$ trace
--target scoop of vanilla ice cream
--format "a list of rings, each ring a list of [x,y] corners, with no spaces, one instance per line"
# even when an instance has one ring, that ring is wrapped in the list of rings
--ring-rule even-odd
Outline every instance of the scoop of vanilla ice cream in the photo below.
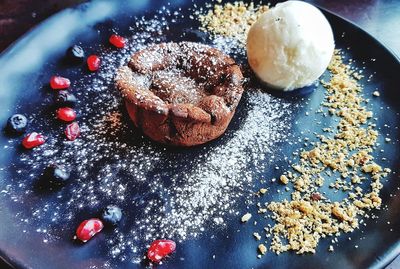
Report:
[[[320,10],[310,4],[299,1],[289,1],[278,4],[269,10],[258,19],[252,26],[249,31],[247,39],[247,53],[249,64],[258,77],[271,86],[287,91],[310,85],[325,71],[332,57],[334,50],[334,37],[329,23]]]

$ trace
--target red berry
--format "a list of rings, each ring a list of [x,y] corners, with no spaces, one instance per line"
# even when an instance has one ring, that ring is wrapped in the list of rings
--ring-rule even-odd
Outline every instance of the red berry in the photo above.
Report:
[[[67,126],[65,130],[65,134],[68,139],[72,141],[76,139],[79,135],[80,134],[80,130],[79,126],[77,122],[74,122],[68,125]]]
[[[176,243],[174,241],[165,239],[161,239],[159,240],[155,240],[150,246],[147,253],[147,257],[152,261],[157,263],[159,262],[165,257],[175,251],[176,247]]]
[[[66,78],[59,76],[52,76],[50,80],[50,85],[52,89],[65,89],[69,87],[70,85],[70,80],[67,78]]]
[[[26,149],[30,149],[36,147],[45,143],[45,139],[43,135],[35,132],[33,132],[29,134],[23,139],[22,144]]]
[[[125,38],[122,37],[118,35],[114,34],[110,36],[109,41],[111,44],[118,48],[124,48],[124,47],[126,43],[126,42]]]
[[[91,239],[91,238],[102,230],[104,226],[101,220],[96,218],[93,218],[88,220],[84,220],[78,227],[76,231],[76,237],[82,241],[82,242],[86,242]]]
[[[101,62],[100,58],[98,56],[94,55],[90,55],[87,59],[88,70],[89,69],[91,71],[97,71],[99,69]]]
[[[72,108],[66,107],[64,107],[57,110],[57,118],[61,120],[66,122],[70,122],[76,119],[76,113]]]

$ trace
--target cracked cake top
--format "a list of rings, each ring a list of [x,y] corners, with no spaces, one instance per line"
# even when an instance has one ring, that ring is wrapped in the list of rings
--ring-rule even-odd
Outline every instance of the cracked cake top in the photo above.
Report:
[[[243,77],[239,67],[233,59],[214,48],[201,44],[190,42],[175,43],[171,42],[154,45],[139,51],[133,54],[127,66],[121,67],[118,71],[115,84],[127,101],[143,109],[166,115],[170,113],[178,117],[185,117],[204,122],[215,122],[234,111],[241,97],[243,91],[242,84]]]

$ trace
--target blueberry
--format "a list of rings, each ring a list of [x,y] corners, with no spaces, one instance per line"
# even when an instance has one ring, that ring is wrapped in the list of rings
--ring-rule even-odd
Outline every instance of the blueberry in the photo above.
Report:
[[[66,55],[68,60],[73,63],[79,63],[83,61],[85,57],[85,54],[83,48],[77,45],[75,45],[67,49]]]
[[[56,164],[50,164],[45,170],[43,174],[46,180],[48,180],[48,183],[56,185],[62,185],[66,183],[70,177],[70,173],[69,169],[62,165]]]
[[[55,100],[57,106],[62,107],[74,107],[77,101],[76,97],[71,93],[67,91],[63,90],[59,91],[58,90]]]
[[[104,222],[110,225],[115,225],[121,220],[122,216],[122,212],[120,208],[114,205],[108,205],[104,210],[102,213],[102,218]]]
[[[27,118],[24,115],[20,114],[15,114],[8,119],[6,128],[8,132],[15,134],[21,134],[25,132],[28,122]]]

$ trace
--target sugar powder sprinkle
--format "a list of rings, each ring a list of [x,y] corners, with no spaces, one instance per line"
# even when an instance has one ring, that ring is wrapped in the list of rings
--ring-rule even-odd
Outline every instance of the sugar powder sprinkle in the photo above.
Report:
[[[171,150],[152,143],[133,128],[124,111],[121,98],[113,86],[115,73],[119,66],[125,65],[131,54],[149,44],[167,41],[162,34],[169,28],[168,21],[173,19],[175,24],[181,15],[177,12],[173,13],[165,9],[153,19],[137,18],[125,48],[120,50],[106,50],[101,54],[102,66],[98,73],[86,75],[72,85],[70,89],[86,89],[74,92],[79,100],[78,109],[81,137],[72,142],[63,140],[60,136],[60,129],[54,127],[54,119],[45,112],[43,107],[32,114],[34,127],[48,135],[47,144],[21,154],[19,162],[30,169],[18,172],[14,181],[20,183],[6,185],[1,195],[8,195],[13,202],[20,203],[28,199],[36,201],[31,211],[18,213],[21,222],[37,226],[37,232],[43,234],[43,243],[49,243],[60,238],[60,231],[73,230],[72,221],[76,222],[83,212],[97,212],[111,202],[121,206],[130,225],[128,230],[117,228],[107,240],[111,257],[122,260],[141,261],[143,247],[154,239],[167,236],[178,241],[199,235],[208,227],[222,227],[229,220],[239,215],[238,201],[252,196],[253,178],[259,177],[269,166],[269,160],[276,150],[275,143],[285,140],[289,132],[291,117],[291,104],[275,98],[257,89],[248,89],[244,95],[240,110],[245,112],[236,116],[240,124],[237,130],[228,130],[217,146],[206,145],[189,158],[187,151]],[[44,167],[51,162],[69,165],[73,168],[76,180],[54,194],[56,201],[50,202],[44,198],[37,199],[37,195],[32,189],[31,181],[39,177]],[[221,37],[213,44],[229,55],[243,55],[244,51],[230,46]],[[9,151],[15,148],[19,141],[10,141]],[[4,170],[13,169],[12,165]]]

